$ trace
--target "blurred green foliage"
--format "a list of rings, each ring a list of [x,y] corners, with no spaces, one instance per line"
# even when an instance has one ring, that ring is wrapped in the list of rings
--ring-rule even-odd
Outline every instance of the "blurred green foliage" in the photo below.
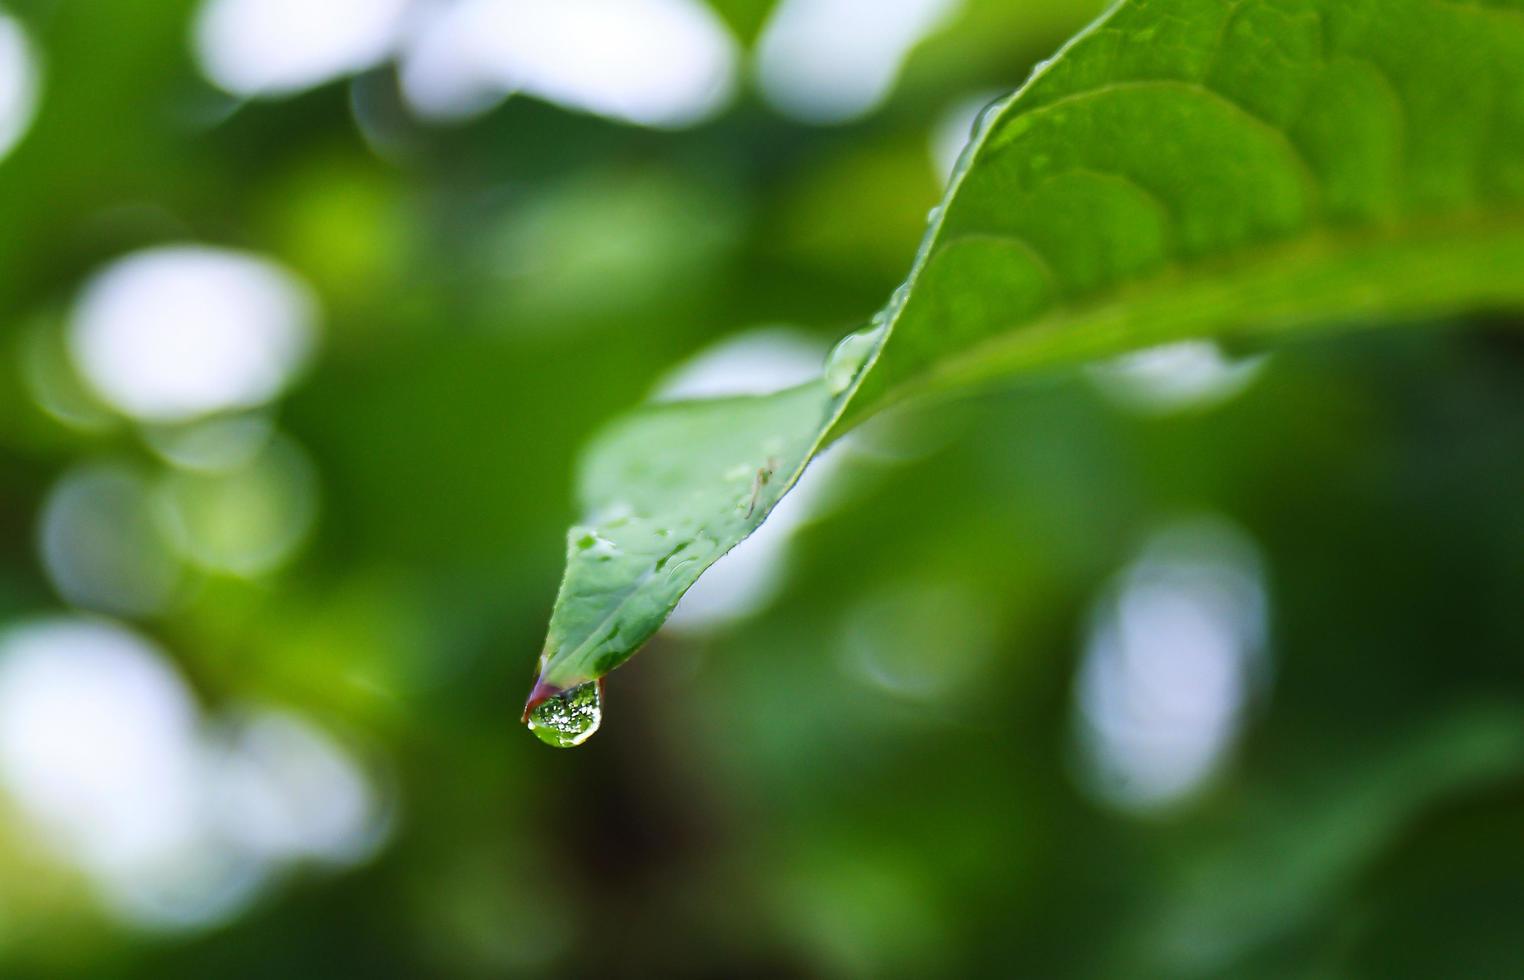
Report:
[[[191,2],[10,0],[46,65],[36,122],[0,168],[0,607],[6,626],[66,608],[38,555],[39,521],[60,478],[98,461],[170,474],[149,433],[101,405],[72,372],[60,338],[78,290],[104,263],[142,247],[190,241],[251,250],[296,271],[321,299],[320,349],[272,414],[311,467],[317,507],[310,535],[286,565],[251,577],[201,568],[165,610],[126,621],[166,650],[207,713],[258,703],[298,712],[348,747],[388,802],[388,837],[362,867],[299,869],[272,882],[253,906],[198,931],[147,933],[115,918],[10,796],[0,796],[0,973],[8,976],[938,976],[967,971],[1034,977],[1524,977],[1517,916],[1524,907],[1524,351],[1516,320],[1496,317],[1280,347],[1236,399],[1163,415],[1120,410],[1086,374],[1063,374],[896,419],[842,462],[831,521],[803,526],[789,543],[783,591],[755,615],[716,631],[671,633],[611,680],[602,733],[573,754],[548,751],[516,724],[559,577],[575,447],[674,362],[746,327],[788,322],[827,343],[881,304],[909,263],[940,183],[926,144],[945,108],[982,91],[1011,87],[1097,11],[1097,3],[972,1],[913,55],[890,102],[858,123],[821,129],[784,120],[748,92],[715,121],[672,133],[624,126],[520,97],[461,125],[422,124],[405,110],[388,66],[287,99],[235,103],[202,80],[187,44]],[[1173,805],[1138,812],[1095,790],[1076,731],[1076,679],[1098,603],[1159,527],[1198,513],[1222,515],[1257,545],[1268,608],[1268,677],[1216,775]],[[860,637],[902,637],[927,649],[861,669]],[[741,38],[756,35],[767,3],[716,4]],[[933,685],[884,682],[904,662],[948,663]],[[919,628],[868,629],[904,607]]]

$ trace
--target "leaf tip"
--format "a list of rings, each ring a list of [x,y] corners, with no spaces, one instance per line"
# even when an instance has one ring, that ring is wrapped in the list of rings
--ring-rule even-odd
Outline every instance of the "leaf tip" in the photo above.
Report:
[[[521,723],[525,724],[529,722],[532,712],[543,703],[558,694],[562,693],[565,689],[559,686],[547,683],[543,675],[538,676],[527,698],[521,719]]]

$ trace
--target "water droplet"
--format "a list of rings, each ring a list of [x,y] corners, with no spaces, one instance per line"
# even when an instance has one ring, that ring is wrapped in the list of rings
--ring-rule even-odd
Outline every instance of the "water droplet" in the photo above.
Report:
[[[882,335],[882,327],[851,334],[838,343],[831,353],[825,366],[824,375],[828,390],[833,395],[838,395],[849,388],[875,349]]]
[[[977,141],[983,134],[986,129],[998,117],[1000,112],[1015,97],[1013,93],[995,99],[982,108],[976,117],[971,130],[971,141]],[[1032,72],[1034,76],[1046,70],[1050,64],[1052,59],[1038,63]]]
[[[580,745],[598,730],[602,718],[602,679],[555,694],[542,701],[529,712],[527,726],[541,741],[558,748],[568,748]]]
[[[933,224],[940,218],[942,211],[941,205],[935,205],[929,211],[927,217],[928,224]]]
[[[575,553],[590,558],[608,560],[620,554],[618,544],[591,528],[577,525],[571,529],[569,536]]]

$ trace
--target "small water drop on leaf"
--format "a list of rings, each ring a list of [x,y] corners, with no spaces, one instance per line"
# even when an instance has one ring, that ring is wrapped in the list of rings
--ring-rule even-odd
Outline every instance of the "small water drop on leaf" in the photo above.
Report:
[[[851,385],[875,349],[882,335],[880,327],[850,334],[837,344],[828,358],[824,371],[825,384],[832,395],[839,395]]]
[[[596,732],[602,720],[602,680],[600,679],[555,694],[542,700],[529,711],[526,723],[529,728],[542,742],[560,748],[568,748],[580,745]]]

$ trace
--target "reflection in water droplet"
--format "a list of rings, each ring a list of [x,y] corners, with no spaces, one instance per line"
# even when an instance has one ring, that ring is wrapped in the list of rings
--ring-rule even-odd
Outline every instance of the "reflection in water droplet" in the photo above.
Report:
[[[560,748],[574,747],[583,743],[598,730],[602,717],[602,680],[587,683],[551,696],[532,709],[527,722],[529,728],[542,742]]]
[[[871,329],[850,334],[837,344],[828,357],[824,371],[824,376],[829,392],[833,395],[840,395],[852,384],[875,349],[882,335],[881,329]]]

